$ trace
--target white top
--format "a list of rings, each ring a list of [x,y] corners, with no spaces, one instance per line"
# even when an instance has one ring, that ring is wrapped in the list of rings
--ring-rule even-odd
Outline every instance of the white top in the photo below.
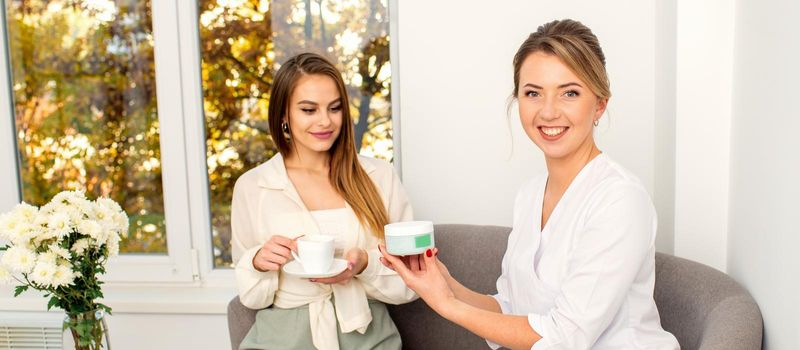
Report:
[[[254,256],[267,240],[276,234],[292,238],[302,235],[313,235],[321,233],[320,229],[288,177],[282,156],[278,154],[265,163],[248,171],[237,179],[233,193],[231,217],[232,238],[231,243],[238,292],[242,305],[252,309],[262,309],[267,307],[292,308],[308,305],[312,341],[317,349],[338,349],[337,321],[342,334],[357,331],[363,333],[372,321],[368,298],[391,304],[401,304],[415,300],[418,296],[408,288],[397,273],[381,264],[379,259],[382,255],[377,248],[379,240],[367,227],[363,227],[350,206],[345,204],[345,228],[342,232],[344,248],[363,248],[368,254],[368,264],[364,271],[345,285],[313,283],[306,279],[276,271],[257,271],[252,263]],[[359,162],[375,185],[382,200],[391,222],[408,221],[413,219],[412,209],[402,185],[390,164],[381,160],[359,156]]]
[[[341,208],[310,211],[311,216],[316,223],[321,234],[334,237],[334,256],[338,258],[343,258],[344,254],[345,236],[347,228],[346,223],[348,211],[346,207]]]
[[[542,337],[531,349],[680,349],[676,337],[662,329],[653,295],[655,279],[655,252],[656,214],[649,195],[636,177],[601,153],[583,168],[570,185],[552,212],[544,229],[540,231],[543,197],[548,174],[535,178],[522,186],[515,200],[513,227],[502,263],[502,273],[497,282],[497,299],[504,314],[527,315],[530,326]],[[489,342],[494,350],[499,346]]]

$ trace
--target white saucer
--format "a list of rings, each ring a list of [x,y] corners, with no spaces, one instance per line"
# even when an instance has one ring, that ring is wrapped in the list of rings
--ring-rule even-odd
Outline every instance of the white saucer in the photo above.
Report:
[[[320,273],[306,273],[301,264],[295,260],[289,262],[284,265],[282,269],[287,274],[302,278],[326,278],[336,276],[348,268],[348,262],[347,260],[335,258],[328,272]]]

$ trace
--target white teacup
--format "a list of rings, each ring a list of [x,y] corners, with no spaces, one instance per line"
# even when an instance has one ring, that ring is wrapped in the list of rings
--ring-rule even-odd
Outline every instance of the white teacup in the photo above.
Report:
[[[295,260],[299,262],[306,273],[326,273],[330,268],[334,259],[334,237],[323,235],[314,235],[312,236],[305,236],[297,239],[297,253],[291,252]]]

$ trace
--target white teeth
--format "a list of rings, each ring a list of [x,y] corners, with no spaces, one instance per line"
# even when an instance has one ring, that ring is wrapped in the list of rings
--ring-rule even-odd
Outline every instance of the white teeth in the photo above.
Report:
[[[555,128],[542,127],[541,130],[546,134],[549,136],[556,136],[560,134],[566,130],[566,128],[564,127],[553,127]]]

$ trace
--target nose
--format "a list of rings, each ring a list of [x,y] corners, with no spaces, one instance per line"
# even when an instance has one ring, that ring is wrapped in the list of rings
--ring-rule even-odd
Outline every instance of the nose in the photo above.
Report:
[[[541,107],[538,112],[539,118],[545,121],[551,121],[557,119],[559,116],[559,111],[555,95],[545,98]]]
[[[328,127],[332,122],[331,115],[331,111],[326,109],[327,110],[322,110],[320,114],[321,115],[318,121],[318,125],[321,127]]]

